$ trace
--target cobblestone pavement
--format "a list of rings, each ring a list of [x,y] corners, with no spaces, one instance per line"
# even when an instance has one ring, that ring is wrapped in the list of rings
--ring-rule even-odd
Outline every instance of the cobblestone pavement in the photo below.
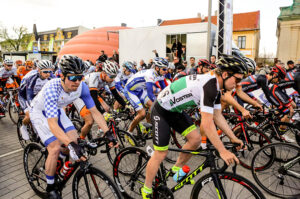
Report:
[[[9,118],[8,117],[0,119],[0,199],[8,199],[13,198],[20,199],[35,198],[39,198],[34,192],[31,188],[27,181],[24,171],[23,164],[23,151],[21,146],[18,141],[17,136],[16,129],[16,125],[13,125]],[[112,176],[112,167],[108,160],[107,156],[104,154],[97,154],[91,161],[95,167],[99,168],[104,171],[106,171],[109,176]],[[189,194],[185,194],[191,192],[192,186],[188,185],[182,189],[175,193],[175,198],[179,198],[184,199],[189,197]],[[255,182],[252,177],[251,172],[238,166],[237,173],[245,177],[253,182]],[[63,198],[72,198],[71,191],[71,186],[72,178],[63,192]],[[194,158],[188,163],[191,167],[191,169],[196,166],[196,162],[199,162],[200,159]],[[267,198],[274,198],[269,195],[265,193]],[[170,165],[166,164],[168,168],[172,166]],[[198,176],[201,177],[202,175]]]

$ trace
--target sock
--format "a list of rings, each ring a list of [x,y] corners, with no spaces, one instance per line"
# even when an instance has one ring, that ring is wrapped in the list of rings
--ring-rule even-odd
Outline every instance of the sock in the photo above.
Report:
[[[46,175],[47,182],[47,186],[46,191],[49,192],[53,190],[54,190],[54,176],[50,176]]]
[[[85,136],[80,135],[79,137],[81,140],[85,140]]]
[[[178,167],[174,165],[172,168],[172,172],[175,173],[181,169],[181,167]]]
[[[143,191],[144,192],[148,194],[152,194],[153,190],[152,192],[152,188],[145,187],[147,186],[144,184]]]

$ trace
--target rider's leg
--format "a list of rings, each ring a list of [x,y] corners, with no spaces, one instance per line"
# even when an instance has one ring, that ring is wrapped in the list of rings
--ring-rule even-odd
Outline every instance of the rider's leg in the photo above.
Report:
[[[30,121],[29,111],[25,111],[25,116],[23,120],[22,119],[22,123],[25,125],[27,125],[31,122]]]
[[[48,154],[48,156],[46,161],[45,164],[45,170],[47,181],[47,192],[54,190],[54,177],[57,165],[57,162],[60,152],[61,145],[59,141],[57,140],[56,140],[52,142],[47,146]]]
[[[196,126],[192,126],[190,127],[195,129],[191,131],[191,132],[186,135],[187,140],[186,144],[182,147],[182,149],[187,150],[194,150],[198,148],[201,141],[201,136],[197,129],[193,128]],[[180,153],[176,163],[175,166],[180,168],[184,166],[188,161],[191,158],[192,154],[182,153]]]
[[[82,138],[83,140],[90,131],[94,122],[93,118],[91,114],[86,107],[86,105],[80,112],[81,117],[83,118],[85,123],[84,124],[84,125],[81,130],[80,136],[81,140]]]
[[[149,124],[151,121],[150,110],[149,112],[148,110],[148,113],[146,115],[146,120]],[[153,103],[150,99],[149,99],[146,104],[147,108],[150,109]]]
[[[139,123],[141,121],[145,118],[146,113],[144,108],[143,108],[139,110],[138,109],[137,114],[131,123],[129,127],[128,131],[132,133],[135,128]]]

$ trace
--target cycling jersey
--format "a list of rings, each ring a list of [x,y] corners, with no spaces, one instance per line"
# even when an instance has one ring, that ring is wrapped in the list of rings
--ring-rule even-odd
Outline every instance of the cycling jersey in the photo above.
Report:
[[[31,69],[29,70],[27,70],[25,66],[20,66],[17,70],[17,77],[20,78],[21,81],[25,75],[31,71]]]
[[[128,75],[126,75],[122,72],[120,72],[117,76],[114,81],[115,81],[115,83],[117,90],[121,92],[122,93],[124,92],[124,88],[123,88],[126,84],[128,80],[128,79],[132,77],[133,73],[131,73]]]
[[[61,83],[61,79],[60,78],[56,78],[47,82],[40,92],[38,94],[33,100],[31,104],[32,109],[36,111],[42,111],[44,114],[46,118],[51,118],[58,117],[58,109],[62,108],[73,102],[75,99],[80,98],[83,100],[87,107],[89,109],[95,106],[93,100],[90,95],[88,86],[83,82],[82,81],[76,91],[68,93],[64,91],[64,90]]]
[[[2,81],[6,81],[9,77],[16,76],[17,76],[17,72],[16,68],[12,68],[12,70],[8,71],[5,69],[5,67],[1,68],[0,69],[0,80]]]
[[[251,75],[241,81],[240,85],[242,86],[242,89],[245,93],[250,94],[248,93],[257,90],[261,88],[263,91],[268,101],[277,107],[281,105],[273,98],[271,92],[268,86],[269,83],[266,75]]]
[[[201,111],[213,114],[213,109],[221,109],[220,98],[220,90],[219,85],[217,79],[213,73],[209,73],[202,75],[192,75],[186,76],[172,83],[161,92],[158,96],[157,100],[161,107],[162,107],[166,110],[173,112],[182,112],[183,110],[198,107]]]
[[[29,73],[26,74],[22,80],[20,86],[19,95],[19,99],[21,106],[23,110],[26,110],[28,106],[31,102],[32,100],[38,93],[47,82],[53,78],[53,76],[52,76],[47,79],[42,80],[40,77],[40,75],[37,70],[34,70]]]
[[[272,97],[276,99],[276,101],[281,105],[277,107],[279,111],[280,111],[285,114],[288,114],[289,112],[289,108],[291,105],[292,99],[284,92],[282,90],[277,84],[274,84],[270,89],[272,93]]]
[[[291,87],[297,91],[299,94],[300,92],[300,72],[291,71],[293,72],[288,72],[284,80],[280,81],[277,85],[282,89],[291,88]]]

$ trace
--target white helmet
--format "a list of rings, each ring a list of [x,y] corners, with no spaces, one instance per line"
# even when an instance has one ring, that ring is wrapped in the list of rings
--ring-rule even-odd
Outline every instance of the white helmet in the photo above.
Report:
[[[45,69],[54,69],[54,66],[51,61],[47,60],[43,60],[39,62],[38,61],[37,66],[40,70]]]
[[[13,61],[9,59],[5,59],[3,63],[6,65],[13,65]]]
[[[107,74],[111,76],[117,76],[117,75],[119,72],[119,68],[117,64],[117,63],[109,61],[105,61],[103,64],[103,71]]]

